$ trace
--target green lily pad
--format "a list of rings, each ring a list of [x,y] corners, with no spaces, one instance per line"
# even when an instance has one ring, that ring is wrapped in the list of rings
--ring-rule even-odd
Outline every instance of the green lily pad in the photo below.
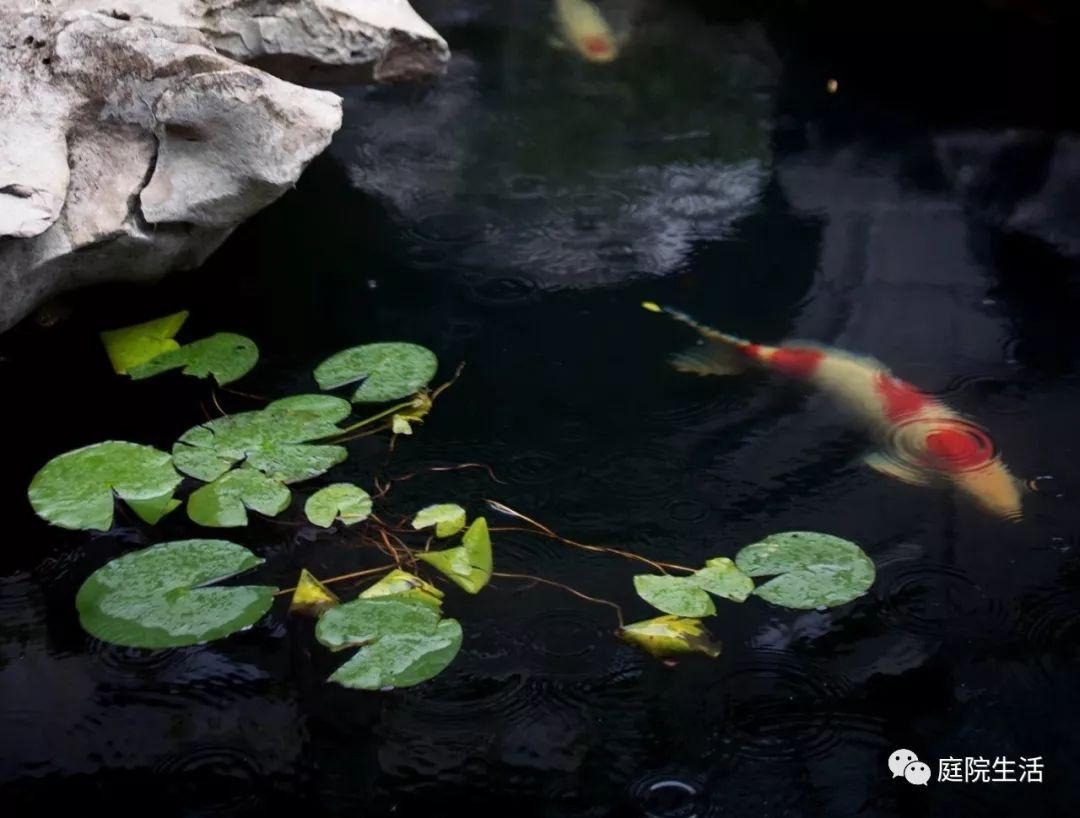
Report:
[[[383,598],[359,598],[326,611],[320,618],[316,630],[316,637],[321,644],[333,651],[363,646],[387,635],[425,635],[433,633],[440,619],[439,611],[430,606],[414,601],[387,597]]]
[[[731,559],[724,557],[707,560],[706,567],[687,577],[691,582],[709,593],[737,602],[743,602],[754,590],[754,581],[742,572]]]
[[[181,505],[182,501],[174,498],[170,492],[159,497],[142,500],[130,499],[126,501],[128,505],[134,513],[150,525],[154,525]]]
[[[421,578],[400,569],[394,569],[384,577],[361,593],[360,598],[376,598],[392,596],[396,598],[417,601],[441,609],[443,592]]]
[[[363,648],[329,677],[329,681],[354,689],[375,690],[410,687],[428,680],[439,674],[453,661],[460,649],[463,636],[460,623],[452,618],[440,621],[433,634],[426,635],[393,635],[382,637],[369,646]]]
[[[153,359],[162,354],[178,349],[180,345],[173,339],[189,316],[188,310],[132,326],[101,332],[100,336],[114,371],[119,374],[126,374],[130,369]]]
[[[194,491],[188,498],[187,511],[189,518],[198,524],[209,527],[234,527],[247,525],[247,509],[272,517],[282,512],[291,503],[291,494],[288,488],[280,482],[252,468],[245,466],[234,470]]]
[[[316,638],[325,646],[335,651],[355,647],[362,649],[334,673],[329,680],[348,687],[371,690],[415,685],[438,674],[451,662],[461,645],[461,626],[453,619],[440,620],[438,610],[424,603],[395,597],[361,598],[329,610],[320,618],[316,628]]]
[[[176,466],[181,472],[207,482],[215,480],[241,461],[284,483],[293,483],[323,474],[346,458],[347,452],[344,447],[307,442],[332,437],[342,431],[336,424],[352,413],[348,401],[325,395],[299,395],[274,401],[263,409],[219,418],[188,430],[173,447],[173,456]]]
[[[258,348],[252,340],[244,336],[231,333],[218,333],[211,336],[162,353],[145,362],[128,368],[128,374],[135,380],[145,379],[183,366],[183,374],[203,378],[213,375],[219,385],[224,385],[239,379],[253,369],[259,358]]]
[[[689,578],[660,575],[636,575],[634,579],[635,590],[642,599],[665,613],[686,617],[697,617],[715,615],[716,611],[713,601],[706,592],[699,587]]]
[[[151,447],[128,442],[108,441],[68,452],[50,460],[34,477],[28,491],[29,499],[36,513],[51,524],[68,529],[92,529],[107,531],[112,527],[114,512],[114,496],[135,504],[145,501],[138,511],[153,522],[162,515],[182,477],[175,471],[170,455]]]
[[[349,526],[367,519],[372,510],[372,500],[367,492],[352,484],[346,483],[338,483],[323,488],[309,497],[305,504],[305,513],[310,522],[326,529],[338,520]]]
[[[321,390],[329,390],[359,381],[363,381],[353,394],[353,402],[381,402],[401,399],[414,393],[428,384],[437,371],[437,358],[430,350],[416,344],[399,342],[381,342],[350,348],[331,356],[316,367],[314,376]]]
[[[702,653],[712,658],[719,656],[722,648],[721,643],[713,640],[699,619],[670,616],[662,616],[656,618],[627,625],[619,630],[617,634],[620,638],[658,657],[690,653]]]
[[[142,648],[161,648],[191,645],[221,638],[255,623],[270,609],[276,588],[267,586],[209,587],[204,586],[236,575],[261,564],[263,560],[241,546],[226,541],[198,539],[164,543],[121,556],[94,572],[79,589],[75,600],[82,626],[95,637],[114,644]]]
[[[866,593],[873,583],[875,576],[875,565],[855,543],[831,535],[814,532],[785,532],[771,535],[762,541],[745,547],[735,557],[739,569],[751,577],[770,576],[774,578],[757,587],[754,593],[771,603],[795,609],[810,609],[842,605]]]
[[[415,556],[438,570],[470,594],[477,594],[490,580],[493,569],[493,563],[490,537],[485,517],[478,517],[472,524],[463,537],[461,546],[445,550],[421,552]]]
[[[412,522],[412,527],[417,531],[434,525],[436,536],[442,538],[451,536],[464,528],[466,520],[466,513],[464,508],[456,504],[438,504],[425,507],[416,514]]]

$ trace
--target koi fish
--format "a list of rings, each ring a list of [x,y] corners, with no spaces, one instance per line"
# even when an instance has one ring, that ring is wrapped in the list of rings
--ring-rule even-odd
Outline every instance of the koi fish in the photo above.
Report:
[[[559,42],[572,48],[590,62],[605,63],[613,61],[617,57],[618,46],[616,37],[611,27],[594,4],[586,0],[555,0],[554,15],[562,37]]]
[[[1022,485],[1008,470],[986,432],[933,397],[893,375],[879,360],[808,344],[786,344],[774,347],[757,344],[703,325],[682,312],[647,302],[642,305],[649,311],[663,313],[695,329],[708,342],[672,357],[672,366],[681,371],[701,375],[732,375],[757,366],[816,386],[867,426],[881,448],[863,458],[866,464],[878,472],[913,485],[951,484],[987,513],[1016,522],[1022,518]]]

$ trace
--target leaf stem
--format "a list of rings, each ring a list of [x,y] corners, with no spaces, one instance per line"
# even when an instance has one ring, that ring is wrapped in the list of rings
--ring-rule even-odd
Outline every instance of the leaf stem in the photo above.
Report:
[[[495,510],[510,516],[516,517],[530,524],[534,528],[517,528],[507,527],[490,529],[494,531],[518,531],[532,533],[538,533],[565,544],[593,552],[608,553],[645,563],[665,574],[668,573],[667,569],[694,573],[697,569],[677,564],[660,561],[655,561],[633,552],[606,546],[598,546],[571,540],[560,535],[541,523],[495,500],[488,499],[484,500]]]
[[[620,606],[611,601],[590,596],[562,583],[536,576],[527,574],[499,572],[493,572],[492,577],[527,580],[559,588],[583,600],[607,606],[615,610],[620,628],[624,626],[623,614]]]
[[[396,565],[391,564],[383,566],[349,573],[318,581],[323,585],[328,585],[377,573],[392,569]],[[274,594],[275,597],[284,595],[296,591],[295,585],[294,587],[280,590]]]

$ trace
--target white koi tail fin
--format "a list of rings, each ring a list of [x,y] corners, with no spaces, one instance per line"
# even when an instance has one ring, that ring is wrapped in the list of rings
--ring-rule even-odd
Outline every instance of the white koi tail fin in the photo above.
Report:
[[[750,363],[745,350],[751,345],[749,341],[702,324],[683,312],[651,302],[643,302],[642,307],[649,311],[666,315],[690,327],[700,334],[709,343],[695,346],[679,354],[672,356],[671,363],[679,371],[705,376],[710,375],[727,376],[744,372]]]
[[[692,347],[683,352],[671,356],[670,361],[673,367],[679,371],[705,376],[726,376],[739,374],[747,370],[747,359],[738,349],[726,343],[714,342]]]

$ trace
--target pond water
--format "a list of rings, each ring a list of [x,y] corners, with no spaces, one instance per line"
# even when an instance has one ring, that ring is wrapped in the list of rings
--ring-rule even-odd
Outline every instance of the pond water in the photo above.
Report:
[[[431,3],[417,5],[449,39],[455,55],[446,80],[431,89],[343,89],[347,122],[330,150],[285,198],[238,231],[204,268],[145,289],[112,287],[70,296],[49,320],[31,321],[0,339],[0,371],[9,439],[0,476],[5,520],[0,569],[0,787],[13,816],[77,803],[82,810],[188,816],[279,814],[620,816],[1063,815],[1075,812],[1080,741],[1080,507],[1076,505],[1078,304],[1077,158],[1075,101],[1061,78],[1075,59],[1062,34],[1031,11],[966,6],[931,35],[897,12],[845,17],[696,8],[676,3],[636,9],[611,3],[605,10],[628,37],[616,62],[594,66],[550,45],[547,3]],[[616,545],[665,562],[699,564],[780,530],[822,530],[859,542],[878,567],[868,595],[828,612],[723,603],[709,625],[725,651],[668,666],[616,640],[613,612],[551,587],[499,579],[475,598],[449,589],[445,609],[465,627],[464,648],[445,674],[416,688],[374,695],[325,683],[337,663],[280,604],[252,630],[206,646],[151,652],[114,648],[83,633],[72,600],[83,579],[111,558],[139,546],[193,535],[181,512],[150,529],[125,518],[108,534],[59,531],[35,518],[23,497],[32,474],[54,454],[104,439],[127,439],[163,447],[215,411],[208,384],[174,374],[136,384],[112,375],[95,333],[183,308],[192,310],[186,338],[229,329],[256,339],[264,357],[237,389],[261,396],[314,391],[311,369],[332,351],[373,340],[412,340],[436,351],[445,377],[462,361],[466,369],[415,436],[400,440],[389,462],[386,439],[363,439],[327,478],[370,486],[373,478],[475,461],[492,468],[427,473],[397,486],[381,510],[393,519],[430,502],[499,500],[580,541]],[[823,397],[766,374],[700,380],[671,370],[666,357],[692,341],[686,329],[640,310],[643,299],[674,305],[715,326],[765,343],[800,337],[873,357],[988,428],[1014,473],[1033,483],[1021,524],[1000,522],[949,493],[893,482],[859,464],[867,442]],[[632,591],[636,564],[528,535],[495,535],[496,570],[541,576],[618,603],[631,621],[655,615]],[[379,561],[340,533],[306,526],[298,505],[225,535],[269,558],[259,580],[290,586],[302,566],[323,577]],[[938,758],[1043,757],[1043,783],[940,783]],[[926,788],[893,779],[885,762],[898,747],[915,751],[935,772]],[[244,395],[219,394],[226,412],[254,408]]]

